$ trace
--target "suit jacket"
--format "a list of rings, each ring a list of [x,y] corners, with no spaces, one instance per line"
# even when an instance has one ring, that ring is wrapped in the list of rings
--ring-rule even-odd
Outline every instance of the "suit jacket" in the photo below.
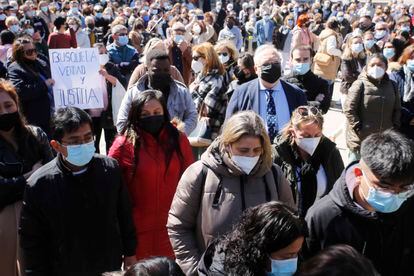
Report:
[[[256,29],[256,34],[259,45],[265,44],[267,42],[272,42],[273,37],[273,33],[275,26],[275,24],[273,20],[269,20],[269,29],[267,35],[266,33],[265,24],[267,23],[266,21],[262,19],[257,22],[255,27]]]
[[[229,102],[226,113],[226,119],[230,117],[235,113],[239,111],[248,110],[252,110],[259,114],[260,114],[259,105],[259,90],[260,88],[259,83],[259,79],[255,79],[251,81],[243,84],[236,88]],[[301,89],[294,85],[288,83],[280,79],[282,86],[286,96],[289,107],[290,114],[299,106],[303,105],[307,105],[307,99],[305,93]]]

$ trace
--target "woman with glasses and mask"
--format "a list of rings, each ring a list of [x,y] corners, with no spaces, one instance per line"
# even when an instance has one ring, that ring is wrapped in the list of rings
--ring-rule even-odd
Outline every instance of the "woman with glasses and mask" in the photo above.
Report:
[[[8,77],[15,87],[20,99],[21,111],[27,120],[29,124],[41,127],[46,134],[50,135],[50,119],[52,111],[53,102],[52,93],[52,88],[55,82],[51,77],[50,70],[47,63],[40,59],[38,57],[36,48],[31,38],[25,36],[15,40],[12,49],[12,62],[8,68]]]
[[[307,232],[307,227],[305,221],[291,208],[280,202],[272,201],[249,209],[244,213],[240,220],[235,226],[232,231],[222,236],[214,242],[210,244],[203,256],[198,267],[199,275],[260,275],[283,276],[292,276],[298,268],[298,257]]]
[[[234,71],[237,64],[238,54],[238,52],[231,41],[223,41],[224,40],[217,42],[217,43],[214,47],[215,50],[218,56],[221,63],[223,64],[225,71],[223,83],[223,88],[227,90],[228,87],[235,77]]]
[[[250,207],[274,200],[279,200],[293,206],[294,204],[292,194],[287,181],[279,167],[272,164],[270,140],[262,120],[254,111],[243,111],[234,115],[225,122],[220,136],[214,141],[199,160],[187,169],[180,180],[169,214],[167,226],[169,235],[175,254],[178,263],[186,275],[195,275],[197,271],[197,265],[203,252],[210,243],[220,235],[228,232],[239,219],[243,211]]]
[[[163,256],[174,257],[165,226],[167,222],[168,212],[178,183],[182,174],[193,161],[192,151],[188,141],[184,134],[180,132],[171,124],[166,103],[162,92],[155,90],[147,90],[137,94],[130,109],[126,126],[121,130],[121,135],[116,138],[109,152],[109,156],[117,160],[121,168],[124,180],[128,188],[133,208],[132,213],[135,224],[138,243],[136,250],[136,259],[141,259],[153,256]]]
[[[274,147],[274,162],[281,167],[285,176],[290,183],[297,207],[301,216],[305,217],[307,210],[312,206],[314,202],[328,193],[345,168],[340,154],[335,144],[325,137],[322,133],[324,119],[322,114],[316,107],[306,106],[299,106],[292,114],[290,121],[277,137]]]
[[[199,117],[203,117],[207,122],[207,126],[210,130],[209,137],[203,137],[209,140],[214,140],[218,135],[220,128],[224,122],[227,102],[224,84],[224,76],[226,72],[224,67],[212,45],[207,42],[194,46],[192,50],[192,69],[195,74],[195,80],[190,84],[189,89],[196,107]]]
[[[0,275],[18,275],[18,260],[20,260],[20,255],[18,243],[18,231],[21,203],[27,179],[39,168],[51,160],[53,156],[46,134],[40,128],[28,125],[25,120],[19,108],[19,99],[16,90],[10,82],[4,80],[0,80],[0,249]]]
[[[386,72],[388,65],[387,59],[381,54],[373,54],[367,58],[367,65],[356,80],[349,89],[345,103],[344,112],[347,120],[346,141],[349,151],[349,161],[355,161],[360,159],[360,148],[361,142],[372,133],[381,132],[391,128],[399,129],[400,125],[401,108],[400,97],[397,85],[391,80]]]

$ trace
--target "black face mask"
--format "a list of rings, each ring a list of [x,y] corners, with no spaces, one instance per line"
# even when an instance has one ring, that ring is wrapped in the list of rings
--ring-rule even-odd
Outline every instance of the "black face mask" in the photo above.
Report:
[[[239,82],[239,84],[240,84],[244,83],[248,81],[250,77],[250,74],[248,77],[246,74],[243,70],[240,70],[237,66],[234,71],[234,73]]]
[[[260,78],[269,83],[274,83],[280,78],[281,74],[281,64],[279,63],[270,63],[272,64],[262,65],[261,68],[261,73]]]
[[[19,114],[17,111],[13,113],[8,113],[0,115],[0,130],[3,131],[9,131],[18,123],[19,119]]]
[[[228,23],[226,24],[228,28],[228,29],[232,29],[234,25],[233,23]]]
[[[87,27],[92,30],[96,27],[95,26],[94,24],[87,24]]]
[[[150,83],[152,88],[159,90],[165,94],[169,95],[170,85],[172,81],[171,75],[167,73],[158,73],[153,75],[150,78]]]
[[[139,119],[138,126],[143,130],[155,136],[159,134],[164,125],[165,122],[164,115],[153,115],[155,116],[150,116],[142,118]]]

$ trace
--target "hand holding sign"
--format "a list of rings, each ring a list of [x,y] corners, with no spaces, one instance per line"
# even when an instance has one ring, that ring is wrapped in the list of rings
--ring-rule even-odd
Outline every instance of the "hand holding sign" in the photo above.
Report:
[[[44,81],[46,82],[44,83],[48,86],[46,87],[52,87],[55,83],[56,82],[52,79],[48,79]]]

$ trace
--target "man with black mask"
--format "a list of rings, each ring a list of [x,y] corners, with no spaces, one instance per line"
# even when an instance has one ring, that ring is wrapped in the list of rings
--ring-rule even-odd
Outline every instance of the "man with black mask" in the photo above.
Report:
[[[167,102],[167,107],[171,118],[178,119],[182,121],[185,125],[185,132],[188,136],[193,131],[196,126],[197,120],[197,112],[192,98],[185,85],[172,79],[170,71],[171,63],[168,55],[165,51],[157,49],[149,51],[146,55],[146,61],[148,65],[147,72],[137,83],[128,90],[122,101],[119,111],[116,125],[118,132],[122,131],[127,121],[132,102],[136,94],[149,89],[154,89],[162,92]]]
[[[274,46],[265,44],[257,48],[254,57],[255,68],[258,78],[243,84],[235,89],[234,93],[231,98],[228,105],[226,115],[226,119],[230,117],[236,112],[244,110],[252,110],[259,114],[265,122],[271,142],[272,142],[281,129],[289,122],[292,111],[299,106],[307,104],[306,96],[301,89],[286,82],[280,79],[281,75],[281,56]]]

